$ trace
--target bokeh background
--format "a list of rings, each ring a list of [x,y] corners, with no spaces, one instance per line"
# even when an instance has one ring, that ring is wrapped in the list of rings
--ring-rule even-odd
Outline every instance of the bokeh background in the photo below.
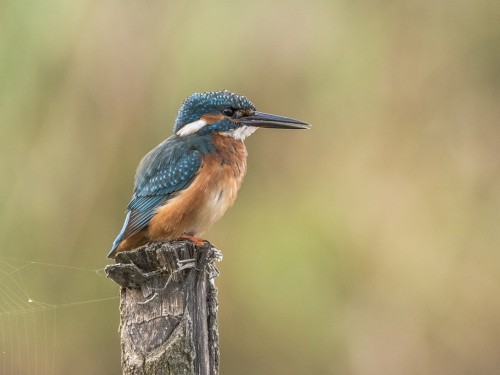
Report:
[[[219,276],[222,374],[500,374],[500,34],[498,1],[329,0],[245,1],[6,0],[0,6],[0,374],[120,374],[117,298],[118,288],[102,275],[106,254],[121,226],[132,189],[134,170],[143,155],[169,135],[181,101],[193,92],[227,89],[250,97],[261,111],[299,118],[314,125],[310,131],[261,130],[246,141],[249,152],[249,171],[234,208],[205,236],[225,253]]]

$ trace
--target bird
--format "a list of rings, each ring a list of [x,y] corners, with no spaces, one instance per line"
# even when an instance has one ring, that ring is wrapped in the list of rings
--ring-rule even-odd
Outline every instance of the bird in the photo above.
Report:
[[[135,184],[132,197],[127,207],[124,223],[108,254],[108,258],[114,258],[117,252],[132,250],[153,241],[168,241],[180,239],[186,239],[197,244],[205,242],[200,237],[214,222],[218,221],[234,202],[246,171],[247,151],[243,140],[260,128],[291,129],[308,129],[310,125],[296,119],[258,112],[252,102],[244,96],[233,93],[226,90],[217,91],[192,94],[182,103],[174,123],[173,134],[144,156],[140,162],[135,175]]]

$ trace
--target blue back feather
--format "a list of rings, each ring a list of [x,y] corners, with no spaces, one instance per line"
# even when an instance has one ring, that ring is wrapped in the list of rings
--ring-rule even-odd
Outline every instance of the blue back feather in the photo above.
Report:
[[[110,256],[123,240],[147,227],[157,208],[161,206],[174,194],[188,187],[197,175],[202,163],[202,155],[214,151],[209,136],[199,137],[179,137],[174,135],[170,137],[147,154],[141,161],[136,173],[134,193],[129,204],[124,226],[114,242]]]

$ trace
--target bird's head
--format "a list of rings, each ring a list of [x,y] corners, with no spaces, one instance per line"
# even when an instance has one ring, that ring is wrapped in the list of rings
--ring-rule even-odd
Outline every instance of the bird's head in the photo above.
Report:
[[[223,89],[223,91],[200,93],[193,94],[184,101],[179,111],[174,127],[174,133],[179,136],[187,136],[192,134],[201,135],[205,135],[213,133],[218,133],[238,139],[243,140],[258,128],[299,129],[304,129],[309,128],[309,125],[301,121],[285,117],[258,112],[252,102],[244,96],[238,95]]]

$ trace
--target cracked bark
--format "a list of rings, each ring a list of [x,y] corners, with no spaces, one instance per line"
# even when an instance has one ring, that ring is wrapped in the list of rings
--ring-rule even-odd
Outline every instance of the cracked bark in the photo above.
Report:
[[[106,266],[106,275],[120,285],[120,325],[122,364],[123,375],[218,375],[219,355],[217,320],[217,291],[213,279],[218,274],[213,262],[221,260],[221,253],[207,242],[201,247],[187,241],[176,241],[174,242],[157,242],[149,244],[133,251],[117,253],[115,260],[117,264]]]

